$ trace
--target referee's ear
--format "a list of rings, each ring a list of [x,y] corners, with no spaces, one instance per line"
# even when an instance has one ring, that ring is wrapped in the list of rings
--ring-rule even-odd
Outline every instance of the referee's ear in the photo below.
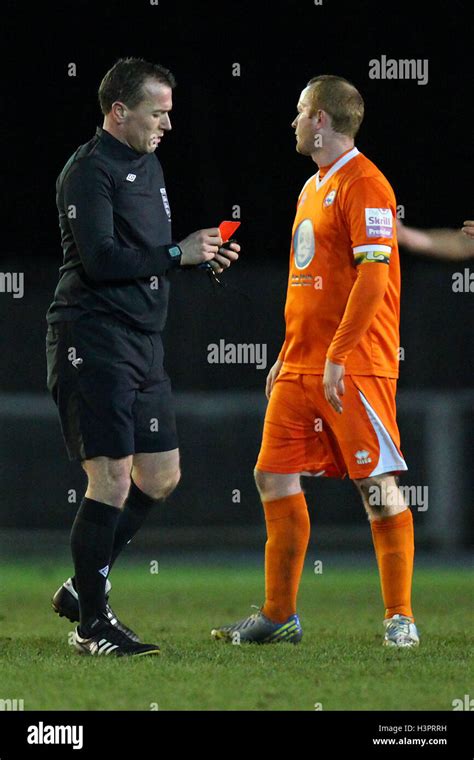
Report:
[[[113,119],[117,124],[121,124],[127,119],[128,113],[127,107],[121,101],[117,101],[112,104],[111,110],[109,115],[112,115]]]

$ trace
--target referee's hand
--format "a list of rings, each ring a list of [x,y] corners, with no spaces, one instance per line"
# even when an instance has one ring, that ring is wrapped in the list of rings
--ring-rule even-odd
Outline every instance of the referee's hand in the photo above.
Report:
[[[221,247],[215,257],[210,263],[210,265],[217,274],[221,273],[230,267],[232,263],[238,259],[241,248],[238,243],[233,242],[231,243],[225,243],[226,247]]]
[[[214,259],[223,243],[218,227],[196,231],[178,244],[182,251],[181,266],[195,266]]]

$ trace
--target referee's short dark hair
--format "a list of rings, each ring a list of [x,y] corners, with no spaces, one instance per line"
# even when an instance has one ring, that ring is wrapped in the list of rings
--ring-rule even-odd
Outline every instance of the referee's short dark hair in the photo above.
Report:
[[[145,97],[143,89],[145,82],[151,79],[162,83],[173,89],[176,85],[175,77],[169,70],[159,64],[151,63],[141,58],[128,57],[119,59],[103,78],[98,91],[98,97],[102,113],[106,115],[111,112],[112,105],[116,100],[124,103],[131,109],[135,108]]]

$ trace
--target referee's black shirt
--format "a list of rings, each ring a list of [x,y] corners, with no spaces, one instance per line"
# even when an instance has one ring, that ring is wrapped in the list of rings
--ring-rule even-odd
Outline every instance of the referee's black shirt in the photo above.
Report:
[[[64,259],[53,301],[46,315],[47,323],[74,320],[84,314],[106,315],[148,333],[161,332],[166,322],[169,291],[168,271],[180,266],[180,250],[172,242],[171,215],[161,166],[155,154],[140,154],[98,126],[95,136],[73,154],[64,167],[56,182],[57,202]]]

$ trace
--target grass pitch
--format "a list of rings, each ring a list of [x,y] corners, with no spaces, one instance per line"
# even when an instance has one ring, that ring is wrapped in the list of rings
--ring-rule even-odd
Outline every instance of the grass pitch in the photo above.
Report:
[[[329,569],[320,575],[305,571],[298,604],[305,637],[300,645],[230,645],[210,639],[210,628],[251,614],[250,604],[262,604],[263,571],[245,566],[177,566],[175,562],[161,561],[158,574],[151,574],[148,562],[119,565],[113,570],[111,604],[124,622],[136,630],[144,641],[161,644],[162,653],[160,657],[132,659],[90,658],[77,655],[68,644],[68,635],[74,625],[56,616],[50,608],[50,597],[71,572],[69,567],[35,562],[29,565],[9,564],[0,566],[0,699],[24,699],[24,710],[316,710],[452,710],[452,700],[473,694],[472,635],[473,574],[462,570],[418,569],[415,575],[414,601],[421,642],[419,650],[394,650],[381,647],[383,612],[376,570]]]

